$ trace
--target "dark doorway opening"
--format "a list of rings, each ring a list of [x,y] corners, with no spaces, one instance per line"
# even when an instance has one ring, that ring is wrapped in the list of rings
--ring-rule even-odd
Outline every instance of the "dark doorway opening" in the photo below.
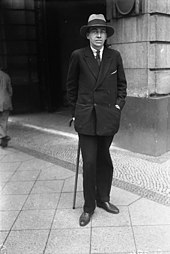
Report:
[[[70,55],[73,50],[77,48],[83,47],[87,45],[87,41],[80,36],[79,30],[82,25],[87,24],[87,20],[90,14],[95,13],[103,13],[105,16],[106,8],[105,0],[76,0],[69,0],[65,1],[61,0],[46,0],[44,8],[44,20],[42,24],[44,24],[45,33],[45,37],[46,57],[45,65],[46,72],[40,73],[43,75],[46,73],[46,95],[48,111],[53,112],[59,107],[63,106],[67,106],[66,95],[66,79]]]
[[[40,111],[45,111],[54,112],[59,108],[67,105],[66,96],[66,79],[70,55],[73,50],[87,45],[87,40],[81,37],[79,31],[82,25],[87,24],[87,20],[90,14],[95,13],[103,13],[105,16],[106,8],[105,0],[24,0],[20,1],[2,0],[0,2],[0,65],[7,70],[11,77],[13,88],[13,113],[24,113]]]

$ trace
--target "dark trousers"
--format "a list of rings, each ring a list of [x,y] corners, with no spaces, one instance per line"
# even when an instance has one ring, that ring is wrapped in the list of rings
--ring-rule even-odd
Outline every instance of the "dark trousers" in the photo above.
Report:
[[[91,136],[79,134],[79,139],[83,162],[83,179],[84,205],[84,212],[93,212],[96,206],[96,201],[102,201],[104,202],[109,201],[113,174],[113,166],[109,150],[111,144],[113,140],[113,136]]]
[[[2,111],[4,112],[0,112],[0,139],[6,136],[7,134],[7,127],[9,115],[9,111],[7,110]]]

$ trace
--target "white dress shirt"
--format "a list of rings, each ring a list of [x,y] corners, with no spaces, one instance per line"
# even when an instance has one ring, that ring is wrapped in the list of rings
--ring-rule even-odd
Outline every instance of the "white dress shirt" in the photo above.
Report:
[[[90,46],[95,58],[96,58],[97,50],[95,49],[91,46]],[[100,61],[102,61],[102,57],[104,48],[104,45],[100,50]]]

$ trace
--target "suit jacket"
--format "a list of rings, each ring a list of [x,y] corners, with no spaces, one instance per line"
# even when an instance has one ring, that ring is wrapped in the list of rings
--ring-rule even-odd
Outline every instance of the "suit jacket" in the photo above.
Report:
[[[124,71],[121,57],[119,52],[105,47],[103,53],[100,69],[90,47],[85,48],[79,49],[74,51],[71,56],[70,61],[67,79],[67,90],[68,100],[72,110],[72,115],[75,116],[75,130],[79,133],[89,135],[108,136],[113,135],[118,131],[120,122],[121,111],[123,107],[125,103],[126,91],[127,85]],[[120,106],[120,110],[115,107],[116,104]]]
[[[12,103],[11,101],[12,93],[11,80],[9,76],[9,75],[4,72],[0,70],[0,111],[2,112],[6,110],[12,110]]]

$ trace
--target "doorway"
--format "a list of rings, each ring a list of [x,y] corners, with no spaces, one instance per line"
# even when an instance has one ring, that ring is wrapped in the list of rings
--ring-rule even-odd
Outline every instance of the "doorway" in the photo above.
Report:
[[[45,111],[54,112],[60,107],[67,106],[66,93],[66,79],[70,55],[73,50],[87,45],[87,41],[81,37],[79,31],[81,26],[87,23],[88,16],[93,13],[101,13],[105,14],[106,10],[106,5],[105,0],[24,0],[20,1],[2,0],[0,2],[0,65],[7,68],[12,80],[13,90],[13,113],[27,113],[39,111]]]
[[[79,31],[81,26],[87,24],[87,20],[90,14],[95,13],[103,13],[105,16],[106,9],[106,5],[104,0],[69,0],[65,1],[61,0],[46,0],[45,5],[45,13],[44,17],[45,21],[43,22],[45,26],[45,37],[46,43],[45,43],[47,52],[46,65],[45,67],[47,71],[46,83],[48,94],[48,111],[55,111],[59,107],[63,106],[67,106],[66,93],[66,80],[69,61],[70,56],[72,51],[78,48],[83,47],[87,45],[87,40],[81,37]]]

